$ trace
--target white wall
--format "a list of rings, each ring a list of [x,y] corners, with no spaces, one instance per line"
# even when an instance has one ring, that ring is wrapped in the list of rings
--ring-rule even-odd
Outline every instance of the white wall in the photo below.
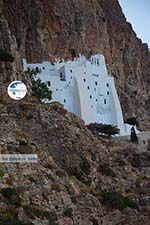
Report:
[[[80,56],[80,58],[74,61],[69,61],[60,63],[58,62],[53,65],[49,62],[38,63],[34,64],[26,64],[25,60],[23,61],[24,65],[24,70],[27,70],[27,67],[34,68],[38,67],[41,69],[41,73],[38,75],[43,82],[47,83],[47,81],[51,81],[51,86],[49,87],[52,91],[52,98],[51,102],[56,101],[60,102],[69,111],[74,113],[85,121],[86,124],[93,122],[103,123],[108,124],[116,125],[120,130],[120,134],[123,135],[129,134],[129,127],[124,124],[122,112],[121,107],[118,96],[116,90],[113,77],[109,76],[107,72],[104,56],[99,54],[91,57],[88,61],[84,56]],[[60,77],[60,73],[65,78],[63,81]]]

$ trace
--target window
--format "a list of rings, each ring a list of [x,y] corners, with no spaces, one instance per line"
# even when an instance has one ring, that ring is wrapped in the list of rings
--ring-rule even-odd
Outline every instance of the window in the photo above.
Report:
[[[86,74],[86,72],[83,73]]]
[[[90,98],[92,98],[92,95],[90,95]]]
[[[66,99],[64,99],[64,104],[66,101]]]
[[[45,67],[41,68],[44,70],[45,70]]]
[[[98,101],[96,98],[96,103]]]
[[[47,86],[50,87],[51,86],[51,82],[49,81],[47,81]]]
[[[99,59],[97,59],[97,65],[99,65]]]
[[[72,75],[70,78],[72,79]]]
[[[58,91],[58,89],[55,90]]]
[[[96,91],[96,88],[94,88],[94,91]]]
[[[96,82],[95,80],[95,85],[98,86],[97,80]]]
[[[60,73],[60,80],[62,81],[66,81],[66,80],[65,73],[64,75],[61,71]]]
[[[91,108],[93,108],[93,105],[91,105]]]
[[[86,79],[83,79],[84,82],[86,82]]]
[[[72,70],[70,70],[70,73],[72,73]]]
[[[106,104],[106,99],[104,99],[104,104]]]
[[[107,83],[106,86],[109,87],[109,83]]]
[[[90,89],[89,85],[88,87],[87,85],[87,89]]]
[[[109,95],[109,91],[107,91],[107,95]]]

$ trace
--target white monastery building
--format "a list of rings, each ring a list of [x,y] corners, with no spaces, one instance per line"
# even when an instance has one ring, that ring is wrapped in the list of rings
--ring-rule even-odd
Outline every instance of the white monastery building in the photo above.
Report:
[[[94,122],[106,124],[111,124],[117,126],[120,130],[120,135],[122,136],[130,134],[131,126],[124,123],[121,107],[114,83],[114,78],[110,75],[108,75],[105,62],[104,56],[100,54],[91,56],[90,60],[81,55],[73,61],[70,60],[66,62],[59,60],[55,63],[51,63],[47,61],[44,61],[41,63],[28,64],[24,58],[23,61],[23,68],[25,72],[28,68],[33,69],[40,69],[41,72],[37,75],[43,82],[45,82],[52,92],[52,100],[49,102],[58,102],[64,105],[64,108],[73,113],[84,120],[86,125]]]

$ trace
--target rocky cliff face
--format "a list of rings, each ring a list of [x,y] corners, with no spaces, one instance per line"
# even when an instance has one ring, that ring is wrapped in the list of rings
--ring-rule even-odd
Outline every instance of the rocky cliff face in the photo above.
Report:
[[[0,164],[0,224],[38,225],[117,225],[149,225],[149,205],[150,201],[149,190],[149,180],[150,176],[149,171],[150,164],[149,157],[149,152],[145,153],[137,153],[136,146],[101,138],[94,137],[84,126],[82,121],[77,118],[72,114],[65,111],[60,105],[56,104],[42,106],[35,104],[22,103],[11,104],[7,106],[0,104],[0,149],[1,153],[32,154],[38,154],[39,159],[38,163]]]
[[[148,105],[149,88],[148,90],[150,56],[147,46],[142,44],[133,31],[131,25],[127,23],[116,0],[74,0],[70,1],[44,0],[0,0],[0,83],[1,87],[0,94],[0,153],[34,153],[38,154],[39,162],[34,164],[0,164],[0,225],[8,224],[29,225],[125,225],[149,225],[149,177],[149,150],[145,153],[139,153],[134,145],[127,143],[94,137],[84,126],[83,122],[70,113],[66,112],[59,104],[44,105],[29,103],[27,98],[18,102],[14,102],[6,95],[6,87],[11,80],[21,79],[27,84],[30,91],[30,82],[21,71],[21,58],[25,57],[30,61],[34,62],[50,58],[55,56],[67,58],[71,57],[69,49],[74,49],[77,54],[81,52],[87,55],[96,52],[102,52],[106,57],[109,71],[115,76],[119,94],[126,118],[135,114],[141,121],[141,126],[148,127],[149,115]]]
[[[78,55],[78,53],[83,53],[87,55],[97,52],[101,52],[105,55],[109,72],[116,78],[117,87],[121,102],[125,118],[136,116],[140,122],[141,128],[149,128],[150,117],[149,100],[150,91],[149,87],[150,79],[150,55],[147,44],[142,44],[141,40],[137,38],[135,33],[132,29],[131,24],[127,23],[117,0],[74,0],[70,1],[66,0],[53,0],[51,1],[47,0],[41,1],[31,0],[19,0],[21,1],[13,0],[5,1],[1,0],[1,17],[4,17],[7,21],[9,25],[9,31],[14,38],[17,51],[20,57],[26,57],[30,62],[34,62],[42,60],[49,59],[54,56],[67,58],[70,57],[69,50],[74,49]]]

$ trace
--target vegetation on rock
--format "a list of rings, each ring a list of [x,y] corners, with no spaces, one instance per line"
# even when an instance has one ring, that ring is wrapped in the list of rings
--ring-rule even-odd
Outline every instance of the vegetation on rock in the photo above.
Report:
[[[91,124],[87,125],[87,127],[93,134],[98,135],[106,135],[110,137],[110,136],[114,135],[119,134],[120,131],[118,127],[116,126],[114,126],[109,124],[93,123],[89,123]]]
[[[26,72],[29,76],[31,80],[32,86],[32,95],[36,97],[37,97],[37,98],[39,102],[40,103],[44,102],[46,100],[51,100],[52,96],[52,93],[44,82],[42,82],[40,78],[37,78],[37,74],[41,71],[39,71],[38,66],[36,70],[28,68],[28,70]]]
[[[19,194],[15,188],[11,188],[10,187],[6,188],[2,188],[1,191],[0,191],[3,196],[8,200],[9,200],[10,203],[16,205],[17,207],[20,206],[20,202],[21,200]]]
[[[131,142],[136,143],[138,143],[138,138],[136,134],[135,129],[134,127],[131,128],[131,132],[130,136]]]
[[[124,196],[117,192],[111,191],[105,191],[107,192],[103,192],[101,193],[102,201],[103,203],[113,208],[118,208],[116,209],[122,210],[128,207],[130,208],[137,209],[138,207],[136,203],[132,200],[127,197]]]
[[[99,166],[100,172],[104,175],[108,176],[115,177],[115,173],[114,172],[111,168],[107,163],[100,163]]]

